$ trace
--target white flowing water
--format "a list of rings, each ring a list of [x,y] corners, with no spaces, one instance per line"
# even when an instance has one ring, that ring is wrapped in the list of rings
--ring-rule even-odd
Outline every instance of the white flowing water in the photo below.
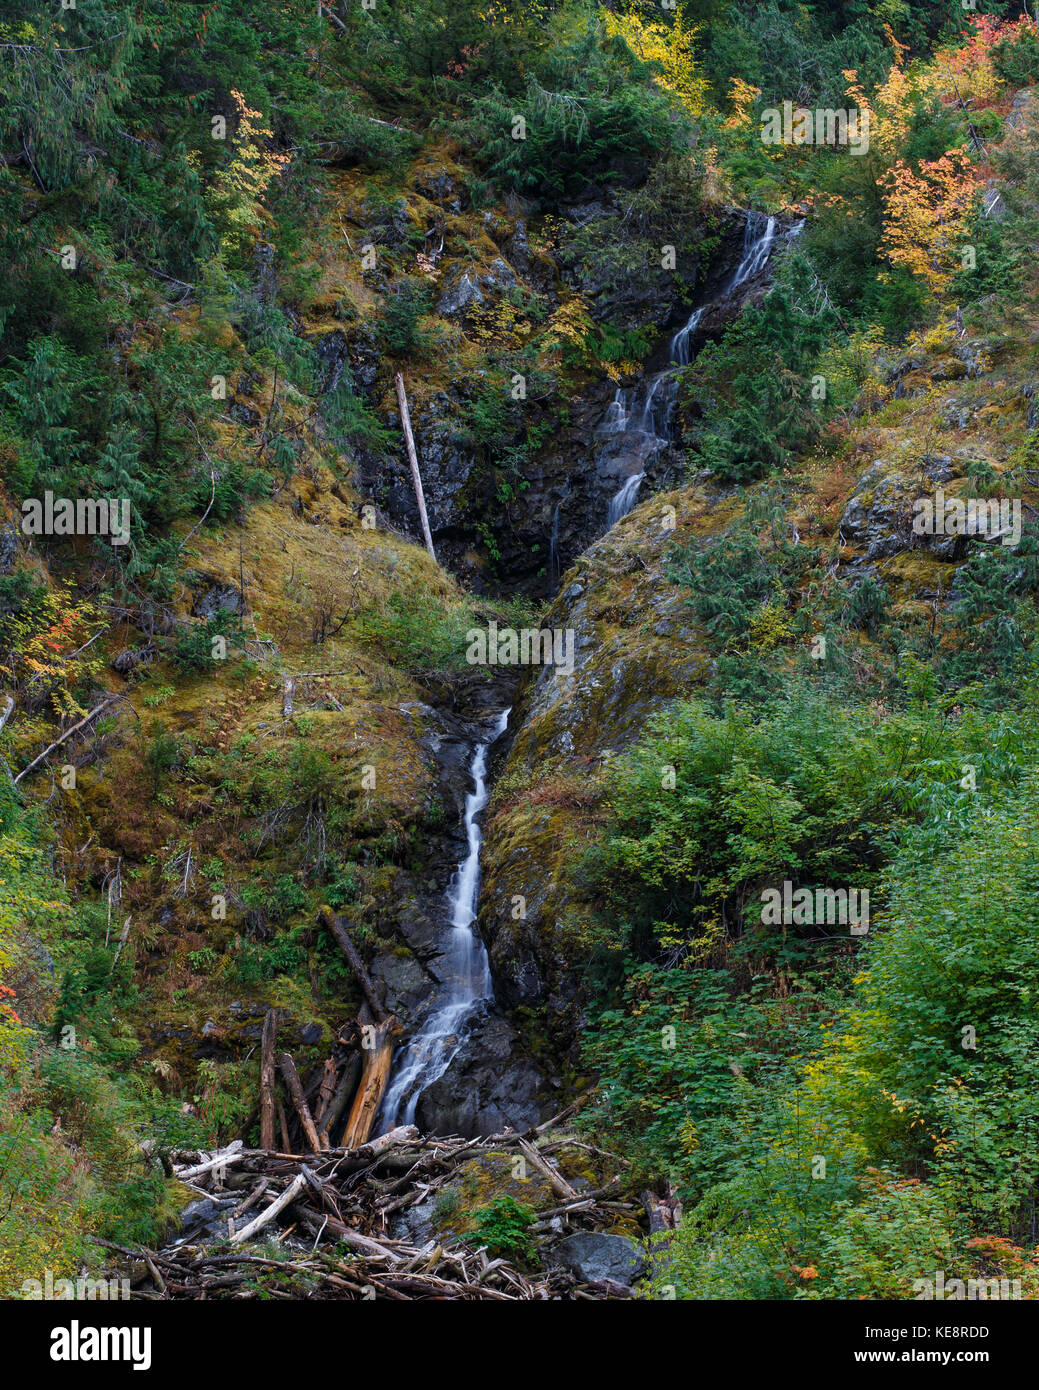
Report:
[[[610,499],[607,522],[608,528],[612,526],[632,509],[641,483],[645,476],[644,471],[629,476],[615,495]]]
[[[703,306],[694,310],[687,321],[673,336],[669,343],[669,366],[646,379],[640,396],[619,387],[598,431],[608,442],[606,447],[621,451],[631,470],[608,503],[607,530],[633,508],[645,473],[645,464],[654,453],[671,442],[671,418],[677,393],[676,369],[689,365],[695,333],[706,310]],[[777,232],[776,218],[747,212],[741,260],[718,296],[722,298],[761,272],[772,254]]]
[[[553,511],[549,552],[550,550],[549,576],[557,581],[560,573],[559,558],[559,518],[560,504],[557,503]]]
[[[511,710],[505,708],[498,717],[490,739],[476,747],[470,769],[474,789],[466,797],[464,821],[468,849],[448,890],[446,903],[450,925],[445,937],[445,949],[435,965],[441,982],[441,994],[417,1033],[401,1048],[394,1060],[393,1072],[380,1113],[380,1133],[398,1124],[413,1124],[420,1095],[444,1074],[462,1043],[464,1026],[478,1004],[494,995],[486,948],[474,928],[480,880],[479,860],[483,834],[477,818],[487,805],[486,764],[489,747],[504,733]]]

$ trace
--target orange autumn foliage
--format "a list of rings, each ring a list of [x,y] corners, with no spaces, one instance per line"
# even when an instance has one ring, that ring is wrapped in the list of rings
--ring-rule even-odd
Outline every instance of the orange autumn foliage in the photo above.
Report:
[[[979,190],[976,171],[966,151],[952,149],[935,161],[921,161],[915,173],[902,159],[883,177],[885,225],[880,249],[892,265],[905,267],[935,295],[940,295],[958,266],[959,251],[965,236],[969,216]]]

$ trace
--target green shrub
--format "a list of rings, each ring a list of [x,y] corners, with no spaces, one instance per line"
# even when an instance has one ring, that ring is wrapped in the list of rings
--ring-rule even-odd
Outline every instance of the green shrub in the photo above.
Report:
[[[507,1194],[502,1194],[474,1212],[473,1221],[476,1237],[486,1247],[489,1254],[532,1263],[535,1257],[535,1247],[530,1229],[536,1217],[535,1210]]]
[[[691,1297],[913,1298],[913,1282],[942,1269],[951,1277],[970,1277],[980,1248],[1030,1240],[1032,1195],[1039,1171],[1034,1135],[1039,1131],[1039,1040],[1034,1005],[1039,983],[1039,943],[1032,922],[1039,881],[1039,787],[1034,771],[1013,790],[1004,777],[982,779],[966,801],[956,835],[935,835],[948,811],[932,806],[920,826],[908,825],[888,874],[889,908],[868,941],[862,969],[822,1042],[809,1047],[796,1084],[784,1083],[770,1116],[754,1125],[745,1157],[690,1213],[671,1247],[672,1266],[658,1277]]]
[[[592,21],[579,36],[553,50],[537,74],[529,76],[523,98],[508,95],[500,85],[474,100],[472,126],[483,142],[490,174],[505,187],[550,201],[576,192],[591,179],[610,181],[624,161],[666,154],[684,143],[688,125],[668,94],[650,82],[651,72],[620,39],[604,40],[600,25]],[[524,120],[523,138],[514,137],[517,116]]]
[[[394,590],[385,606],[370,608],[355,621],[354,627],[361,639],[380,648],[393,663],[407,670],[470,669],[465,661],[466,633],[473,624],[468,609],[431,606],[428,596]]]
[[[1012,37],[1004,37],[993,47],[993,65],[998,75],[1012,87],[1029,86],[1039,81],[1039,38],[1033,28],[1023,25]]]
[[[176,735],[167,729],[157,721],[152,721],[149,730],[150,739],[145,750],[144,763],[151,777],[152,795],[157,795],[162,786],[167,774],[177,765],[181,755],[180,743]]]
[[[432,334],[421,326],[420,319],[429,311],[431,300],[429,289],[424,283],[414,279],[404,279],[396,284],[386,296],[377,326],[377,334],[381,345],[387,354],[395,358],[410,358],[422,355],[432,345]]]
[[[738,994],[732,974],[719,970],[669,970],[643,965],[629,971],[618,1006],[593,1017],[585,1041],[585,1059],[599,1076],[598,1100],[584,1121],[635,1160],[642,1175],[665,1174],[679,1186],[684,1202],[699,1198],[713,1184],[728,1179],[753,1148],[767,1121],[775,1096],[795,1074],[791,1058],[801,1053],[832,1011],[833,1003],[809,988],[789,999],[769,998],[769,984],[763,977],[747,995]]]
[[[218,654],[221,648],[220,639],[224,639],[223,644],[229,651],[241,635],[241,621],[237,614],[221,610],[209,618],[192,624],[190,628],[176,637],[171,655],[176,668],[185,673],[203,673],[212,671],[221,658]]]
[[[847,604],[847,620],[852,627],[875,633],[885,621],[888,613],[889,594],[886,586],[872,575],[866,575],[851,591]]]

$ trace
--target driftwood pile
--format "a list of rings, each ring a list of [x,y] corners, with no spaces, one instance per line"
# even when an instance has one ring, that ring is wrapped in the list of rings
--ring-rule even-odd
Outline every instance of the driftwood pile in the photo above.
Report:
[[[554,1206],[538,1212],[531,1236],[558,1235],[586,1226],[603,1228],[637,1209],[623,1200],[625,1161],[556,1131],[591,1093],[539,1127],[477,1139],[421,1137],[415,1126],[402,1126],[373,1138],[399,1026],[382,1004],[342,919],[323,907],[320,919],[343,952],[364,998],[356,1023],[342,1027],[330,1057],[303,1084],[290,1053],[277,1051],[277,1015],[269,1009],[263,1023],[259,1081],[259,1148],[248,1150],[240,1139],[218,1152],[184,1151],[162,1156],[164,1168],[198,1199],[211,1199],[180,1240],[160,1251],[108,1246],[131,1265],[134,1296],[145,1299],[279,1298],[512,1300],[629,1297],[632,1290],[614,1283],[580,1284],[565,1270],[554,1266],[535,1274],[481,1246],[476,1234],[435,1236],[424,1243],[394,1237],[408,1208],[427,1201],[460,1177],[462,1166],[493,1152],[511,1173],[524,1172],[553,1194]],[[574,1145],[616,1174],[597,1191],[575,1191],[552,1155]]]
[[[561,1267],[531,1275],[506,1258],[492,1256],[473,1233],[460,1240],[444,1235],[420,1244],[390,1236],[391,1222],[409,1207],[427,1200],[459,1175],[459,1167],[486,1153],[505,1154],[514,1171],[520,1159],[559,1199],[555,1206],[539,1212],[531,1234],[560,1233],[587,1225],[602,1226],[636,1210],[633,1204],[618,1200],[624,1183],[620,1173],[597,1191],[576,1191],[554,1161],[553,1152],[578,1141],[544,1134],[571,1114],[574,1107],[536,1129],[475,1139],[421,1138],[415,1126],[401,1126],[357,1148],[324,1149],[305,1154],[245,1149],[239,1140],[217,1153],[174,1153],[174,1176],[198,1197],[228,1203],[220,1216],[227,1228],[156,1251],[110,1247],[133,1261],[134,1296],[146,1299],[279,1298],[515,1300],[628,1297],[631,1290],[611,1283],[581,1285]],[[613,1157],[584,1143],[582,1147],[601,1160]],[[279,1248],[273,1252],[262,1243],[274,1240]]]

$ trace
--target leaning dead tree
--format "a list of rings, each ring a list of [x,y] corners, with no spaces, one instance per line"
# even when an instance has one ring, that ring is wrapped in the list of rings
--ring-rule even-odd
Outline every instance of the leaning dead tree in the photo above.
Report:
[[[120,698],[115,695],[109,695],[47,747],[13,779],[16,784],[29,774],[53,752],[62,745],[76,733],[96,718]]]
[[[398,371],[394,378],[405,441],[411,469],[418,510],[424,539],[428,551],[435,562],[436,558],[430,531],[416,449],[411,426],[409,410],[402,373]]]
[[[259,1111],[261,1148],[274,1149],[276,1124],[284,1150],[328,1151],[342,1126],[341,1145],[350,1149],[361,1147],[371,1138],[390,1074],[394,1042],[401,1029],[395,1017],[386,1011],[344,922],[326,906],[318,918],[340,948],[364,998],[355,1026],[341,1028],[331,1054],[305,1085],[290,1054],[276,1049],[277,1018],[274,1009],[266,1012],[261,1040]],[[283,1094],[278,1094],[277,1083],[280,1075]]]
[[[371,1134],[390,1075],[394,1038],[400,1030],[395,1017],[387,1013],[377,995],[368,973],[353,944],[343,919],[336,917],[328,907],[321,909],[320,919],[330,932],[343,953],[364,994],[365,1003],[359,1015],[363,1059],[360,1080],[342,1139],[343,1146],[351,1148],[363,1145]]]

